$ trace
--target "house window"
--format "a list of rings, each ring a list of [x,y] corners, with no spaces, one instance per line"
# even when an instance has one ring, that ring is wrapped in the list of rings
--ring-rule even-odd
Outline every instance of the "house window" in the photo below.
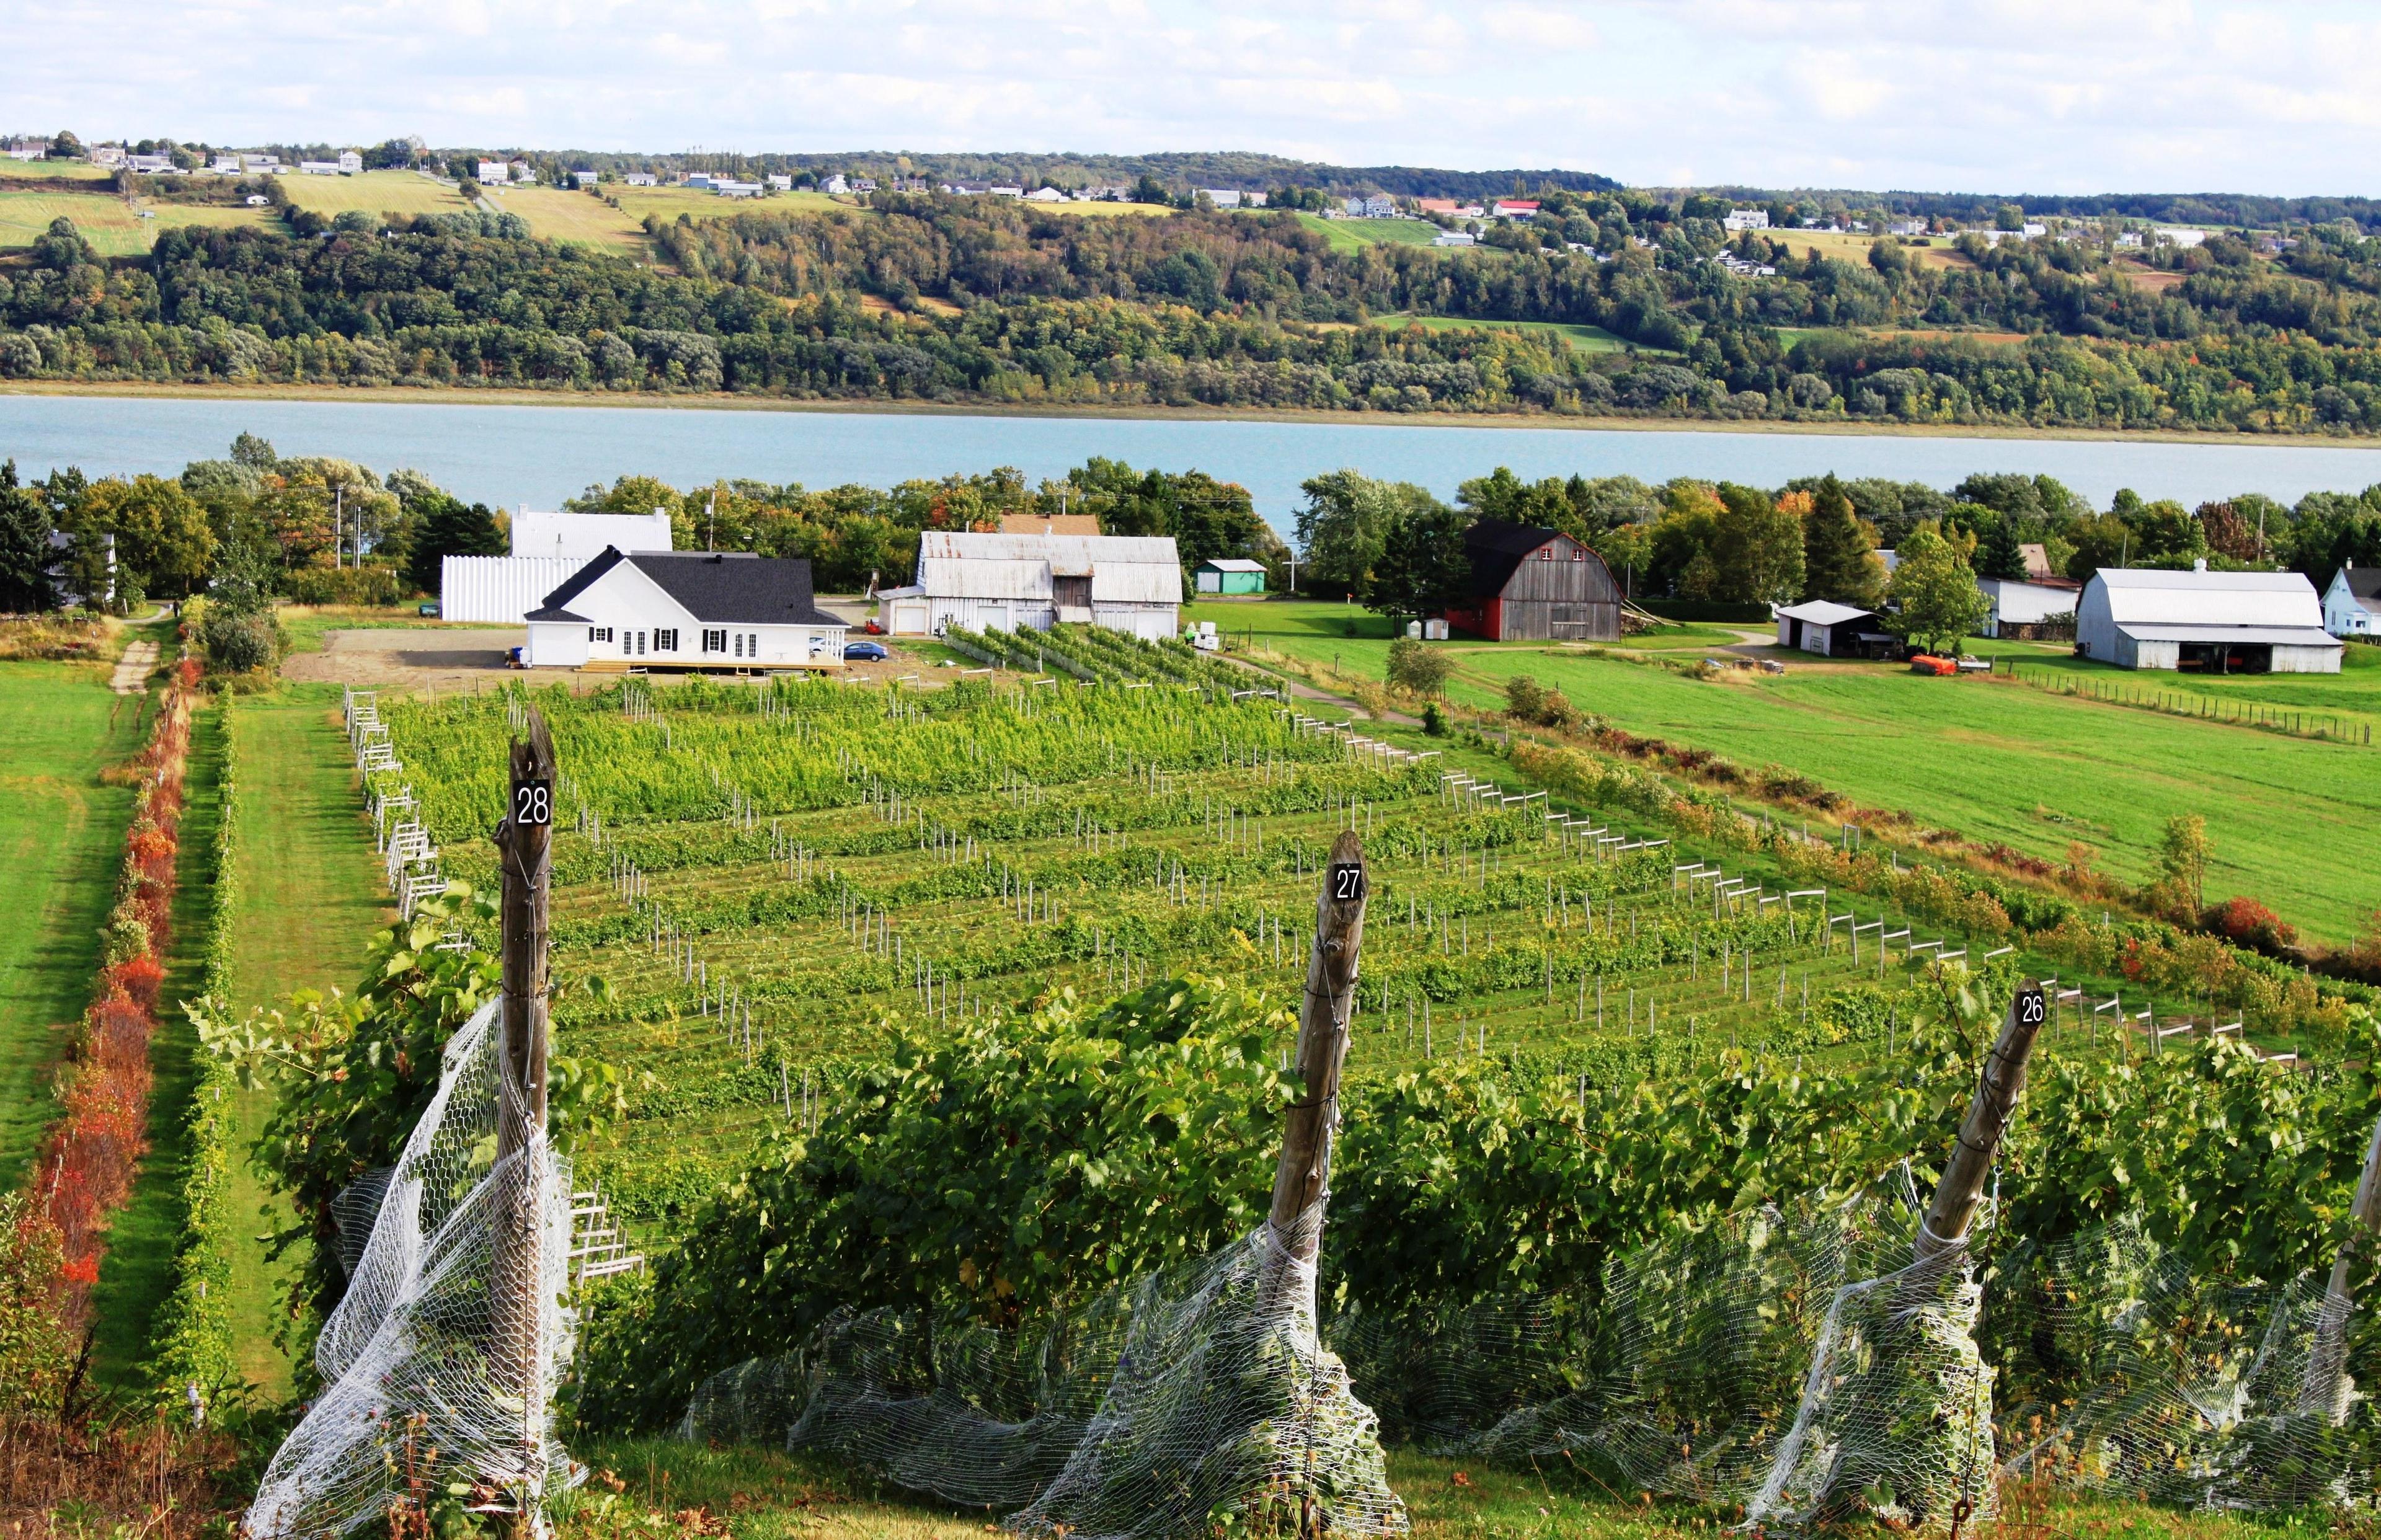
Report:
[[[653,630],[653,637],[654,650],[658,652],[673,652],[678,649],[678,635],[675,629]]]
[[[633,652],[638,655],[643,655],[647,649],[647,632],[641,629],[633,633],[634,642]]]
[[[757,659],[758,654],[758,638],[757,633],[747,633],[745,640],[746,654],[748,658]]]
[[[614,638],[614,629],[609,627],[589,627],[589,639],[592,643],[610,643]]]
[[[724,629],[706,629],[702,631],[701,651],[705,654],[723,653],[727,650],[727,632]]]
[[[744,656],[744,633],[737,633],[733,640],[733,654],[739,659]]]

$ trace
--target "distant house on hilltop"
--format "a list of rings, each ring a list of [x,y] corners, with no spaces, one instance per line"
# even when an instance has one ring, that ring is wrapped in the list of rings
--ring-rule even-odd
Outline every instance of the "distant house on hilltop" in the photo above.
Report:
[[[1770,219],[1766,209],[1736,209],[1728,214],[1723,220],[1724,227],[1732,232],[1770,228]]]

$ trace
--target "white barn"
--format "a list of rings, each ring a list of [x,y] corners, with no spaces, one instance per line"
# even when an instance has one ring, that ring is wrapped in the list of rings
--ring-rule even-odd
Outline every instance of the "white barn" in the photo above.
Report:
[[[2063,631],[2077,610],[2079,596],[2075,587],[2012,580],[1979,577],[1975,583],[1992,606],[1982,631],[1985,637],[2030,639],[2045,627]]]
[[[1044,629],[1056,623],[1090,623],[1156,641],[1178,633],[1182,579],[1177,545],[1171,537],[1130,537],[1044,533],[979,533],[928,531],[922,536],[914,583],[878,593],[885,629],[895,635],[937,634],[952,622],[971,629]]]
[[[446,556],[441,567],[440,618],[446,621],[477,624],[520,625],[548,594],[608,549],[635,553],[671,551],[673,539],[669,516],[660,508],[648,515],[616,515],[533,510],[522,507],[513,513],[510,556]]]
[[[2323,595],[2324,628],[2333,636],[2371,638],[2381,634],[2381,568],[2356,569],[2350,560],[2336,574]]]
[[[583,566],[529,613],[525,663],[531,667],[727,669],[840,668],[847,623],[819,609],[812,597],[811,564],[800,558],[767,558],[739,553],[624,553],[611,548]]]
[[[2101,568],[2085,583],[2078,608],[2077,654],[2121,667],[2228,673],[2336,673],[2340,669],[2342,643],[2324,630],[2322,606],[2312,583],[2300,573],[2211,572],[2202,564],[2192,570]]]

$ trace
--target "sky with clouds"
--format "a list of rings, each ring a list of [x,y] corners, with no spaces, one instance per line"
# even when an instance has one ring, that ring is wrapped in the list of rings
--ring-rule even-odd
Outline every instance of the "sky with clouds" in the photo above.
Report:
[[[2067,192],[2116,190],[2371,193],[2381,153],[2381,5],[2265,0],[55,0],[15,16],[0,129],[240,142],[374,141],[416,133],[434,145],[645,150],[1254,150],[1347,164],[1587,169],[1635,183]]]

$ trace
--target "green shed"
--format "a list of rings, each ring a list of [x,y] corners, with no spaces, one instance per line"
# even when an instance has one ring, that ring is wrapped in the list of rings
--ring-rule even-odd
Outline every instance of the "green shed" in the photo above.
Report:
[[[1222,595],[1263,595],[1265,592],[1266,570],[1261,563],[1245,557],[1203,560],[1194,570],[1194,583],[1197,593]]]

